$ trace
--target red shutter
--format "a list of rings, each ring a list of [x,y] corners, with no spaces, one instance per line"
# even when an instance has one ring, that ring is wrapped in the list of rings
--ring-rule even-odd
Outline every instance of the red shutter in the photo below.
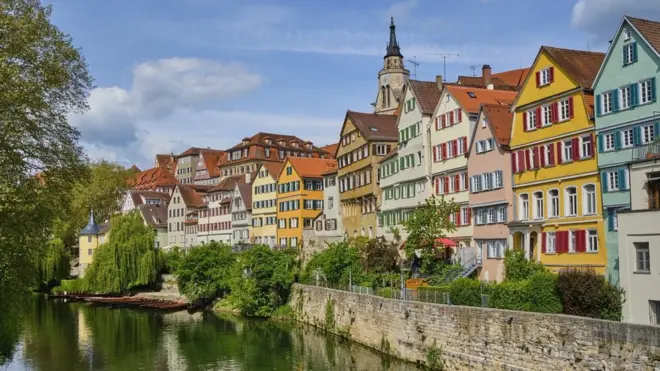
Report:
[[[443,160],[447,158],[447,145],[446,143],[442,143],[441,146],[441,150],[442,152],[441,157]]]
[[[437,146],[434,146],[433,149],[433,161],[436,162],[438,161],[438,150]]]
[[[548,146],[549,152],[548,166],[554,166],[555,164],[555,147],[553,144],[549,144]]]
[[[547,247],[546,244],[546,232],[543,232],[541,237],[542,241],[541,247],[542,247],[541,251],[544,255],[546,252]],[[538,71],[537,73],[537,83],[538,81]]]
[[[552,65],[549,69],[549,83],[555,82],[554,81],[554,68]]]
[[[466,225],[471,225],[471,208],[467,208],[467,218]]]
[[[572,119],[574,116],[574,110],[573,101],[573,97],[569,97],[568,99],[569,113],[569,117]]]
[[[526,150],[524,150],[525,158],[525,168],[529,170],[530,168],[531,170],[531,164],[532,166],[530,155],[530,150],[528,149]]]
[[[559,120],[559,116],[557,112],[557,110],[558,104],[555,102],[550,105],[551,121],[553,124],[558,122]]]
[[[510,154],[511,159],[512,173],[517,173],[518,171],[516,160],[516,158],[517,152],[514,152]]]
[[[534,147],[533,150],[534,157],[534,161],[533,165],[535,169],[538,169],[540,166],[540,154],[539,147]]]
[[[572,138],[572,144],[573,160],[576,161],[579,159],[580,153],[580,149],[579,147],[580,143],[578,138]]]
[[[459,189],[460,182],[459,177],[459,175],[455,175],[454,178],[454,190],[457,192]]]
[[[597,150],[597,142],[593,133],[591,134],[590,135],[590,139],[593,147],[592,152],[591,158],[592,157],[594,157]]]
[[[441,117],[442,127],[443,128],[447,127],[446,126],[446,115],[443,114]]]
[[[541,108],[537,108],[536,111],[536,123],[535,123],[537,128],[540,128],[541,126],[541,121],[542,123],[541,116]]]
[[[435,191],[436,195],[440,194],[440,178],[435,178]]]
[[[453,111],[447,113],[449,116],[449,123],[451,126],[454,122],[454,115]]]
[[[539,157],[540,167],[546,167],[547,163],[546,162],[546,150],[544,145],[538,147],[539,151]]]
[[[557,152],[557,162],[558,164],[562,164],[563,163],[562,146],[562,142],[560,141],[561,142],[557,142],[556,146]]]
[[[435,118],[435,127],[436,131],[439,130],[439,116]]]
[[[458,122],[462,122],[462,110],[460,109],[458,109]]]
[[[577,234],[576,237],[576,245],[577,243],[576,251],[579,252],[586,252],[586,244],[587,246],[586,235],[587,235],[586,230],[580,230],[575,232],[579,234]]]
[[[527,112],[523,112],[523,121],[522,123],[523,127],[523,131],[527,131],[527,122],[528,114]]]
[[[526,170],[525,163],[525,150],[523,150],[517,152],[518,168],[519,172],[523,172]]]
[[[449,177],[444,177],[444,192],[442,192],[446,194],[449,193]]]
[[[538,71],[535,73],[536,81],[536,86],[537,88],[540,87],[540,71]]]
[[[467,137],[463,137],[462,139],[463,145],[463,153],[467,153],[468,148],[467,141]]]

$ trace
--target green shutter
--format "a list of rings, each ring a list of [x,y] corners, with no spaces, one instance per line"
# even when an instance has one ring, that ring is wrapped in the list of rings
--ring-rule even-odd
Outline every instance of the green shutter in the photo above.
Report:
[[[598,135],[598,149],[599,153],[602,153],[604,150],[604,136],[605,135],[602,134]]]
[[[615,211],[612,209],[608,209],[607,213],[608,225],[608,231],[614,231],[614,223]]]
[[[602,192],[604,193],[608,192],[607,177],[608,172],[602,172],[601,175],[601,180]]]
[[[655,77],[654,77],[650,79],[651,81],[651,101],[654,102],[656,101],[656,82]]]
[[[635,62],[637,62],[637,44],[638,43],[634,42],[631,44],[632,50],[632,56],[633,56],[632,60],[633,64]]]

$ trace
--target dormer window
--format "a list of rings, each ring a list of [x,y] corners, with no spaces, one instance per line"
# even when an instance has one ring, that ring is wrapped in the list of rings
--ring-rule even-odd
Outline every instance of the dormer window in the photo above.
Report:
[[[292,144],[292,147],[297,148],[298,148],[298,143],[294,141],[295,142],[290,143]]]
[[[279,143],[279,145],[284,147],[286,146],[286,142],[283,140],[281,140],[277,143]]]
[[[268,138],[267,138],[264,140],[266,144],[271,145],[272,143],[272,139]]]
[[[470,98],[475,99],[476,99],[476,97],[475,93],[470,91],[471,92],[467,92],[467,94]]]
[[[626,29],[625,28],[623,32],[624,38],[624,40],[627,41],[631,39],[631,34],[630,30]]]

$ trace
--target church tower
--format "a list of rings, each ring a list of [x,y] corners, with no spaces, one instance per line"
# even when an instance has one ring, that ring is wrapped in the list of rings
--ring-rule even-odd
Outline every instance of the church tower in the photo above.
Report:
[[[398,106],[403,89],[409,78],[409,72],[404,66],[404,58],[400,51],[399,45],[396,39],[395,26],[392,16],[390,27],[390,35],[389,40],[384,58],[384,64],[378,75],[378,90],[377,99],[375,103],[375,113],[384,114],[394,114]]]

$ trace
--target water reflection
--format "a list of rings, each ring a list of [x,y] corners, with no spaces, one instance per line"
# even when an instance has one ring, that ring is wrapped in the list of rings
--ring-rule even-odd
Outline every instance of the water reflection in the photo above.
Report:
[[[321,371],[329,370],[410,371],[417,369],[412,365],[385,359],[377,352],[323,333],[313,328],[265,321],[239,319],[234,317],[199,313],[192,315],[185,312],[166,314],[124,309],[112,309],[45,300],[43,297],[35,297],[30,306],[23,340],[14,356],[14,360],[0,370],[71,371],[96,370],[144,370],[173,371],[242,370],[249,371],[272,370],[298,370]]]

